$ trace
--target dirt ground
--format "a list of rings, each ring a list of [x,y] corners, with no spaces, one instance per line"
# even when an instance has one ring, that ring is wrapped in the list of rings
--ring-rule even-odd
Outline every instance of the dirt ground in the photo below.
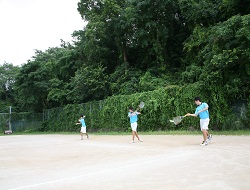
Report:
[[[213,136],[212,142],[207,146],[198,146],[202,140],[201,135],[181,135],[177,136],[173,135],[149,135],[141,136],[144,142],[138,142],[130,144],[131,136],[90,136],[90,140],[85,139],[81,141],[79,135],[8,135],[0,137],[0,190],[16,190],[20,189],[29,190],[80,190],[84,189],[93,190],[126,190],[130,189],[135,190],[150,190],[154,189],[171,190],[218,190],[222,189],[229,190],[250,190],[250,136]]]

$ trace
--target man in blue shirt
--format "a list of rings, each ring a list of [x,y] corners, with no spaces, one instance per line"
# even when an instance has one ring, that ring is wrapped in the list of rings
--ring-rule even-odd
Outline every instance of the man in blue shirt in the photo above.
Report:
[[[198,117],[199,115],[200,121],[200,127],[203,134],[203,138],[204,140],[201,145],[202,146],[206,145],[211,141],[212,137],[212,135],[209,135],[208,130],[209,121],[210,121],[208,108],[209,108],[208,104],[204,102],[205,103],[202,103],[200,98],[196,96],[194,100],[197,107],[194,114],[189,114],[191,113],[186,114],[186,116],[191,116]]]
[[[138,114],[142,114],[139,112],[135,111],[134,113],[133,108],[134,107],[129,107],[129,111],[128,116],[130,118],[130,122],[132,130],[132,139],[131,143],[135,143],[134,139],[135,137],[136,136],[140,142],[143,142],[143,140],[139,138],[137,131],[137,124],[138,118]]]
[[[77,125],[78,124],[82,124],[80,132],[81,136],[81,140],[83,140],[83,134],[87,134],[86,135],[89,140],[89,137],[87,133],[86,132],[86,128],[85,119],[84,121],[85,116],[83,115],[81,115],[78,123],[75,124]]]

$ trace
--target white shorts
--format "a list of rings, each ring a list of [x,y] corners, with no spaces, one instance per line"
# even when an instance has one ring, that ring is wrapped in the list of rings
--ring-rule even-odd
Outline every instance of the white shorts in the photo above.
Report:
[[[79,132],[83,133],[86,133],[86,127],[81,127],[81,131]]]
[[[133,131],[137,131],[137,122],[133,122],[135,123],[131,123],[131,127]]]
[[[205,129],[206,130],[208,130],[208,127],[210,119],[208,118],[206,119],[200,119],[200,125],[201,131]]]

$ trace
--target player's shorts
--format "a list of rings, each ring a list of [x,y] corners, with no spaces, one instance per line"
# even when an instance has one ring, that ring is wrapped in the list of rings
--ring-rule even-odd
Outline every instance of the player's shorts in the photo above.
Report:
[[[200,119],[200,124],[201,132],[203,129],[208,130],[208,127],[210,119],[208,118],[204,119]]]
[[[131,122],[131,127],[133,131],[137,131],[137,122],[133,122],[132,124]]]
[[[86,127],[81,127],[81,131],[79,132],[83,133],[86,133]]]

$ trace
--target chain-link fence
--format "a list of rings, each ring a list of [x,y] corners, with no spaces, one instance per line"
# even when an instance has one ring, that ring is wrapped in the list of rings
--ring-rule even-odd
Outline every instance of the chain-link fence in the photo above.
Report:
[[[86,116],[85,121],[87,125],[88,129],[88,131],[98,131],[109,130],[106,128],[112,128],[112,130],[115,130],[116,122],[118,121],[112,120],[108,117],[106,116],[105,118],[104,114],[107,115],[109,110],[108,111],[105,107],[105,101],[100,100],[102,101],[95,101],[86,103],[78,104],[70,104],[62,108],[62,107],[44,110],[43,114],[44,118],[45,125],[43,130],[46,131],[80,131],[79,127],[74,124],[79,121],[80,115],[84,115]],[[115,112],[115,109],[110,108],[111,112]]]
[[[43,121],[43,114],[41,113],[34,113],[26,112],[16,113],[12,112],[11,114],[9,113],[0,113],[0,129],[3,132],[7,130],[12,130],[12,132],[30,132],[38,130],[40,128],[41,128]]]

